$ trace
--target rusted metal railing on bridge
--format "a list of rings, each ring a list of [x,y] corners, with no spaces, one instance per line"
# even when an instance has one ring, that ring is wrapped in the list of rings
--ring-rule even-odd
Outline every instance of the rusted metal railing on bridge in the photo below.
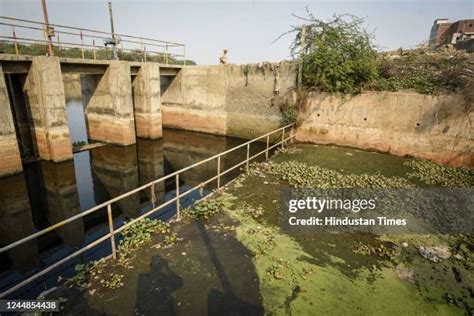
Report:
[[[42,22],[4,16],[0,16],[0,41],[13,45],[15,55],[21,55],[23,50],[31,49],[35,44],[44,46],[44,53],[48,55],[48,44],[52,44],[54,53],[59,56],[67,57],[64,49],[75,49],[76,57],[84,59],[113,59],[113,50],[117,51],[117,58],[123,60],[156,61],[167,64],[172,62],[186,64],[186,48],[184,44],[149,38],[109,32],[76,27],[54,24],[46,24]]]
[[[176,208],[176,218],[180,220],[180,200],[192,192],[200,189],[213,181],[217,181],[217,190],[221,189],[221,178],[226,174],[246,164],[246,170],[248,170],[250,161],[265,153],[265,159],[269,160],[269,151],[281,145],[282,147],[294,138],[293,128],[295,124],[290,124],[234,147],[228,150],[203,160],[174,172],[105,202],[48,227],[33,234],[10,244],[0,249],[0,254],[12,249],[27,242],[34,240],[39,237],[92,213],[107,208],[109,233],[90,243],[39,272],[31,276],[0,294],[1,299],[11,294],[40,277],[48,273],[73,258],[109,239],[111,244],[112,254],[106,258],[116,258],[116,254],[115,235],[121,232],[126,228],[167,206],[175,202]],[[152,209],[115,229],[114,227],[112,213],[112,204],[145,189],[150,189],[151,193],[151,197]],[[203,164],[215,160],[217,161],[216,176],[202,182],[198,185],[186,191],[181,193],[179,184],[180,174]],[[156,207],[155,185],[173,177],[175,178],[176,184],[176,192],[175,197],[157,206]],[[221,160],[223,156],[244,147],[246,148],[246,158],[229,169],[221,170]],[[250,155],[250,145],[255,142],[259,141],[265,139],[265,149],[251,156]],[[278,141],[270,145],[270,138],[278,139]],[[281,139],[277,138],[281,131]],[[289,133],[284,133],[289,129]],[[276,134],[276,138],[272,136]]]

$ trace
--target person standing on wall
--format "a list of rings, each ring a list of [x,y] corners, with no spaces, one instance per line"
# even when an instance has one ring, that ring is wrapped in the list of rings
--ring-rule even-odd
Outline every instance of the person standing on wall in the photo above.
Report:
[[[225,64],[223,65],[227,64],[227,54],[228,50],[226,48],[225,50],[224,48],[223,53],[219,60],[220,60],[220,64]]]

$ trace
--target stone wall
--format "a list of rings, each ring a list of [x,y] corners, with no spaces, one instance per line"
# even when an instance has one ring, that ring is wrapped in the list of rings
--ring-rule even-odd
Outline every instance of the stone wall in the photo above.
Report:
[[[297,141],[324,144],[333,144],[386,152],[395,155],[420,157],[455,166],[465,166],[472,167],[474,163],[474,137],[472,123],[474,116],[472,104],[466,104],[462,95],[451,95],[431,96],[406,91],[404,92],[366,92],[359,95],[342,97],[324,93],[311,92],[306,94],[301,105],[302,109],[300,115],[301,125],[297,130],[296,137]]]
[[[272,106],[272,100],[279,91],[283,92],[294,86],[296,76],[294,66],[288,63],[273,64],[266,63],[257,65],[227,65],[205,66],[191,66],[183,68],[162,96],[162,104],[163,126],[209,133],[247,138],[252,138],[277,128],[280,124],[280,112],[277,106]]]

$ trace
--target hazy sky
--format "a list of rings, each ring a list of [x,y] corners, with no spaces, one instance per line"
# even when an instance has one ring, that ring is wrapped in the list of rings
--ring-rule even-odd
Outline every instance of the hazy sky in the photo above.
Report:
[[[277,36],[289,29],[290,25],[300,23],[291,13],[303,15],[306,5],[315,16],[326,19],[334,13],[350,13],[366,18],[368,28],[375,31],[376,43],[382,49],[395,49],[401,46],[408,48],[428,39],[429,32],[434,19],[444,17],[454,20],[474,17],[474,0],[457,0],[453,1],[423,0],[410,1],[406,0],[298,1],[190,1],[136,1],[112,0],[116,32],[144,36],[183,43],[187,44],[187,56],[200,64],[216,64],[222,48],[229,48],[229,63],[246,63],[264,61],[277,61],[288,57],[291,38],[287,37],[275,43],[271,43]],[[85,27],[109,31],[108,9],[106,0],[85,0],[81,1],[57,0],[47,0],[50,23]],[[42,21],[40,0],[0,0],[0,15],[12,16]]]

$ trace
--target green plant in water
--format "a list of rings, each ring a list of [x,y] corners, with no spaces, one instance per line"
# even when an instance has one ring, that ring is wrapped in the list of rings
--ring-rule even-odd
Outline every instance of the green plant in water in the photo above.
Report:
[[[196,204],[192,207],[185,213],[187,217],[192,218],[194,219],[199,218],[207,219],[213,215],[219,212],[224,205],[221,201],[214,199],[207,199],[202,201],[201,201]]]
[[[386,177],[381,175],[357,174],[343,174],[337,171],[316,166],[308,166],[307,164],[296,161],[286,161],[281,163],[275,163],[271,162],[266,164],[252,165],[253,173],[266,172],[272,173],[280,176],[282,180],[295,187],[331,188],[403,188],[414,187],[414,185],[400,177]]]
[[[73,147],[79,147],[89,144],[85,141],[77,141],[73,142]]]
[[[460,168],[456,168],[438,164],[427,160],[415,159],[404,163],[404,164],[408,166],[413,170],[407,176],[411,178],[417,178],[429,185],[448,187],[472,187],[474,184],[474,172],[471,170]]]

